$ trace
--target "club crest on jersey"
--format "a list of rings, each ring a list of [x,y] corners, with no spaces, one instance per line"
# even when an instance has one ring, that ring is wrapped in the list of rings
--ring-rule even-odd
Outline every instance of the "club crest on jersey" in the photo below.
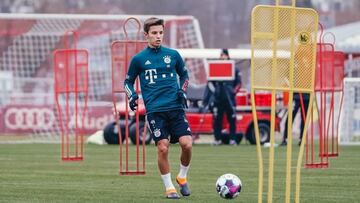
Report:
[[[154,136],[156,137],[160,137],[161,136],[161,132],[160,129],[155,129],[154,132]]]
[[[163,57],[164,61],[166,64],[170,64],[171,62],[171,56],[167,55]]]

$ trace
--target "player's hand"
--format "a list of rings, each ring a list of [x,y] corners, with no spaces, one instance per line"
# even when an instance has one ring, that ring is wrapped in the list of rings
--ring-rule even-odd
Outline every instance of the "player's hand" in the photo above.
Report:
[[[136,110],[138,105],[137,100],[138,100],[138,96],[139,95],[135,94],[131,96],[129,100],[129,105],[131,110],[134,111]]]
[[[184,108],[188,108],[187,102],[187,98],[186,93],[182,90],[180,89],[177,94],[178,95],[178,99],[179,99],[183,107]]]

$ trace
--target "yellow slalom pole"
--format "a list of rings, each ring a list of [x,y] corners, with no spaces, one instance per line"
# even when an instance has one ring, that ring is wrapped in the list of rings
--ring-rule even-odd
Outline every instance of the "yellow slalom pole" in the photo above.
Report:
[[[271,109],[270,142],[269,157],[267,202],[272,203],[274,189],[275,153],[275,128],[276,120],[275,116],[276,112],[276,95],[277,91],[285,91],[289,92],[288,114],[288,141],[287,150],[285,202],[290,203],[291,196],[292,162],[292,130],[293,106],[294,92],[299,93],[313,93],[314,79],[308,76],[314,77],[314,71],[316,55],[316,47],[311,47],[316,45],[317,27],[313,26],[318,22],[317,12],[311,9],[299,8],[291,8],[291,6],[279,6],[280,0],[276,0],[276,6],[264,6],[260,5],[255,7],[252,12],[251,33],[251,43],[252,47],[251,64],[251,94],[252,110],[254,121],[254,127],[256,142],[259,169],[258,202],[263,203],[264,170],[263,166],[264,162],[262,155],[255,101],[255,91],[262,90],[271,91]],[[297,190],[300,191],[300,173],[303,154],[303,148],[298,157],[297,177],[296,178],[298,186]],[[281,24],[280,19],[286,18],[289,25]],[[292,7],[295,7],[296,1],[292,0]],[[301,18],[301,16],[310,16],[306,18]],[[306,136],[302,136],[304,141]],[[285,81],[284,84],[280,81]]]
[[[313,107],[313,102],[315,101],[318,108],[317,103],[314,88],[315,90],[315,86],[313,82],[311,92],[309,92],[310,96],[309,105],[307,110],[307,114],[305,122],[304,129],[302,137],[300,149],[297,162],[296,175],[295,202],[298,203],[300,202],[300,194],[301,174],[301,167],[303,160],[304,148],[306,140],[308,127],[310,118],[310,113]],[[311,67],[312,68],[312,72],[311,77],[312,75],[311,81],[315,81],[315,76],[316,58],[316,54],[312,54],[312,61],[313,63]],[[316,43],[313,42],[313,44],[311,48],[313,51],[313,53],[316,53],[316,49],[317,47]],[[318,20],[318,16],[316,12],[315,19],[317,22]],[[315,30],[319,29],[318,28],[318,24],[315,24]]]
[[[268,187],[268,196],[267,200],[268,203],[272,203],[273,195],[273,191],[274,169],[274,147],[275,141],[274,137],[275,125],[275,97],[276,91],[274,87],[276,83],[277,73],[278,62],[276,57],[277,47],[277,42],[279,30],[279,29],[278,25],[274,26],[274,32],[272,36],[272,50],[273,56],[271,62],[272,62],[271,69],[271,74],[272,72],[271,79],[271,112],[270,133],[270,141],[269,156]],[[279,10],[275,8],[274,17],[274,22],[279,22]]]
[[[275,115],[276,117],[275,112],[276,95],[276,91],[274,90],[272,90],[271,110],[270,137],[269,159],[269,165],[268,188],[268,203],[271,203],[273,198],[273,190],[274,172],[274,154],[275,148],[274,150],[275,144]]]
[[[262,203],[263,187],[263,160],[261,147],[259,131],[258,125],[258,121],[256,109],[255,98],[255,91],[254,87],[255,87],[254,77],[255,73],[254,72],[255,66],[253,62],[251,64],[251,104],[252,112],[254,123],[254,128],[256,143],[256,147],[258,162],[258,177],[259,175],[258,182],[258,203]],[[253,30],[255,30],[255,26],[253,22],[251,25],[252,34],[254,33]],[[254,59],[254,51],[252,50],[251,54],[251,58]],[[251,37],[251,44],[254,44],[254,37]],[[251,11],[254,12],[254,11],[255,10]],[[254,15],[254,13],[251,14]]]
[[[287,125],[288,123],[287,134],[287,143],[286,170],[286,185],[285,202],[287,202],[288,203],[290,201],[291,183],[291,171],[292,151],[292,127],[293,121],[292,123],[293,111],[293,92],[292,88],[289,92],[288,109],[288,120]]]
[[[295,62],[295,56],[294,51],[291,52],[290,62],[289,77],[290,87],[290,91],[288,109],[288,129],[287,136],[288,134],[287,142],[288,140],[287,149],[287,154],[286,175],[286,182],[285,201],[286,203],[290,203],[291,193],[291,178],[292,150],[292,137],[293,113],[293,104],[294,84],[294,80],[295,72],[294,74]],[[290,46],[290,50],[296,50],[295,49],[295,22],[292,20],[290,24],[290,34],[292,37]],[[291,13],[291,19],[295,19],[296,15],[296,10],[292,8]],[[292,1],[293,7],[295,7],[295,0]]]
[[[258,124],[258,120],[256,111],[255,100],[255,91],[252,87],[251,92],[251,100],[252,112],[254,120],[254,126],[256,142],[257,155],[258,159],[259,174],[258,185],[258,203],[262,203],[263,184],[263,160],[261,146],[259,132]]]

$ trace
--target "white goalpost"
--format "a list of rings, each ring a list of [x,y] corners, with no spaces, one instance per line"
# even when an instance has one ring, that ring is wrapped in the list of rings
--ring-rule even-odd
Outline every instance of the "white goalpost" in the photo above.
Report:
[[[342,113],[340,119],[340,145],[360,145],[360,78],[344,78],[344,95],[343,108]]]
[[[113,119],[111,100],[111,43],[116,40],[125,40],[123,24],[128,17],[135,17],[142,22],[146,19],[153,16],[145,15],[85,15],[63,14],[0,14],[0,22],[1,26],[0,37],[0,95],[0,142],[12,141],[14,137],[18,140],[22,140],[19,135],[24,135],[25,139],[31,142],[59,142],[60,129],[57,121],[56,108],[54,104],[54,85],[53,52],[58,49],[64,49],[65,43],[63,38],[66,32],[73,31],[77,33],[78,37],[76,45],[68,41],[70,48],[85,49],[89,52],[89,110],[85,119],[85,133],[92,133],[101,128]],[[164,45],[176,49],[203,49],[204,45],[198,20],[191,16],[181,16],[166,15],[162,16],[155,16],[164,19],[166,32],[164,40]],[[189,69],[189,76],[193,83],[198,84],[205,83],[204,59],[187,59],[186,64]],[[134,39],[138,31],[138,27],[134,24],[127,24],[128,39]]]

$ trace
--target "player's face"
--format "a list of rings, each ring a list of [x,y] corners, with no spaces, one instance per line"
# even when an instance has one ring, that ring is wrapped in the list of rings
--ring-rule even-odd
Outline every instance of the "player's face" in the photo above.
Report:
[[[155,26],[151,26],[148,32],[149,33],[145,33],[145,36],[148,42],[149,46],[153,48],[155,47],[159,47],[161,45],[163,38],[164,33],[164,29],[162,25],[153,25]]]

